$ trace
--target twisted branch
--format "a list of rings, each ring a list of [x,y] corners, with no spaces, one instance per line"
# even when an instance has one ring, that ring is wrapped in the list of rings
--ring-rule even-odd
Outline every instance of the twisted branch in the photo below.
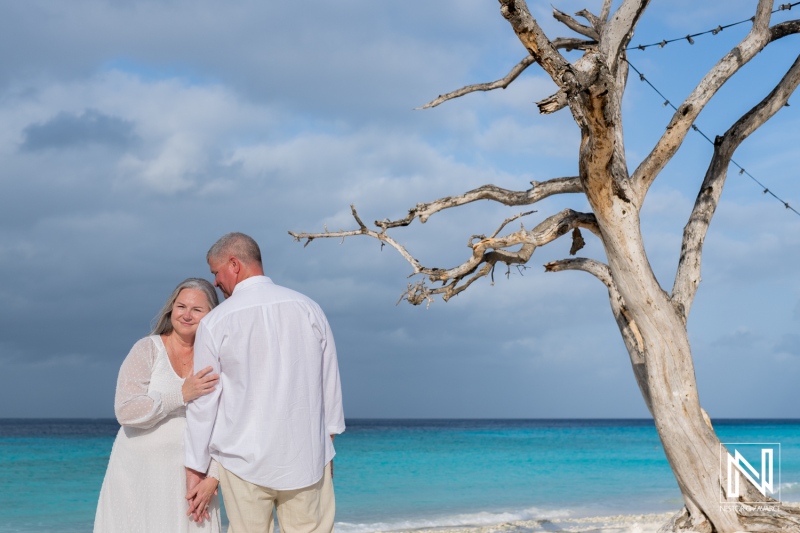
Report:
[[[375,225],[385,230],[396,227],[409,225],[415,218],[419,218],[421,223],[425,223],[430,216],[440,211],[480,200],[491,200],[510,206],[530,205],[550,196],[559,194],[584,192],[579,177],[565,177],[552,179],[544,182],[531,181],[532,187],[526,191],[512,191],[489,184],[474,189],[462,195],[446,197],[427,203],[420,203],[414,208],[410,209],[408,215],[401,219],[393,221],[388,220],[376,221]]]
[[[435,288],[428,288],[423,281],[409,284],[407,291],[400,297],[415,305],[426,301],[431,302],[433,295],[441,294],[445,302],[461,292],[478,279],[491,273],[498,262],[509,265],[527,263],[536,248],[553,241],[573,229],[580,227],[588,229],[602,238],[594,214],[582,213],[567,209],[544,220],[532,230],[528,231],[521,225],[520,231],[501,237],[496,235],[511,221],[531,213],[522,213],[503,222],[499,229],[489,238],[482,236],[473,237],[468,244],[472,251],[472,256],[462,264],[450,269],[430,268],[422,266],[408,251],[405,247],[387,235],[384,227],[380,232],[369,229],[361,220],[354,206],[351,206],[351,212],[359,227],[357,230],[318,233],[304,233],[288,232],[297,241],[306,240],[305,245],[318,238],[344,238],[359,235],[370,236],[396,249],[412,267],[413,271],[411,275],[423,274],[432,282],[441,282],[442,286]],[[519,245],[520,249],[513,251],[506,249]]]
[[[529,232],[522,227],[519,231],[500,238],[486,238],[470,244],[473,252],[472,257],[457,267],[446,270],[433,269],[432,273],[427,276],[431,282],[442,281],[443,287],[429,288],[422,282],[409,285],[408,289],[401,299],[406,299],[415,306],[425,301],[431,302],[433,295],[441,294],[443,299],[447,301],[467,288],[476,280],[493,272],[495,265],[499,262],[509,265],[527,263],[537,247],[545,245],[577,227],[585,227],[599,236],[600,232],[593,214],[580,213],[567,209],[546,219]],[[516,245],[522,245],[516,252],[505,249]]]

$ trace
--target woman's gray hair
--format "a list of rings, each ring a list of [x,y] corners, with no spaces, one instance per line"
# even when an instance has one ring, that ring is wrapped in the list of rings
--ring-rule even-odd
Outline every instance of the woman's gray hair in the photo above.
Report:
[[[171,321],[172,308],[180,292],[185,289],[193,289],[198,290],[204,293],[211,310],[219,304],[218,296],[214,287],[211,283],[204,279],[200,278],[188,278],[180,283],[174,290],[168,298],[160,312],[153,320],[150,325],[155,324],[150,334],[157,335],[168,334],[172,332],[173,328]]]

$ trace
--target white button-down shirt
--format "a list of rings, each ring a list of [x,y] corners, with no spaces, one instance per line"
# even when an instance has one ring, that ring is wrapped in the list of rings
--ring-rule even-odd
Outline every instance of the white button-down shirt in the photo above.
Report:
[[[191,402],[187,409],[187,428],[185,441],[186,467],[205,473],[212,457],[228,470],[246,481],[276,490],[290,490],[311,486],[322,477],[324,467],[335,455],[330,435],[342,433],[345,429],[337,357],[332,333],[326,318],[319,306],[306,296],[275,284],[266,276],[254,276],[238,283],[230,297],[204,317],[197,330],[194,352],[195,371],[211,366],[221,378],[214,391]]]

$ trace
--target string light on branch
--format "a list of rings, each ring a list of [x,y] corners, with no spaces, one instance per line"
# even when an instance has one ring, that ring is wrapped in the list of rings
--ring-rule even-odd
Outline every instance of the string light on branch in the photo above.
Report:
[[[770,190],[767,186],[762,183],[735,161],[731,159],[730,164],[735,165],[739,170],[738,174],[747,176],[762,188],[762,193],[770,195],[783,204],[785,208],[792,211],[800,217],[800,212]],[[644,82],[654,90],[659,96],[665,100],[663,106],[669,106],[675,111],[679,110],[645,77],[645,75],[626,59],[626,61],[632,70],[638,74],[640,81]],[[692,124],[691,128],[713,145],[714,141],[703,132],[699,128],[696,124]],[[792,6],[800,4],[800,2],[793,4],[784,4],[790,7],[786,8],[790,10]]]
[[[743,20],[725,25],[719,25],[715,28],[708,30],[671,39],[664,39],[659,42],[648,44],[641,44],[628,47],[627,50],[639,49],[644,51],[648,48],[655,46],[663,48],[670,43],[685,40],[690,44],[695,44],[694,38],[700,36],[708,34],[717,35],[725,29],[749,22],[753,22],[755,17],[751,17]],[[795,6],[800,5],[800,1],[792,3],[782,4],[776,9],[772,11],[773,14],[782,11],[790,10]]]

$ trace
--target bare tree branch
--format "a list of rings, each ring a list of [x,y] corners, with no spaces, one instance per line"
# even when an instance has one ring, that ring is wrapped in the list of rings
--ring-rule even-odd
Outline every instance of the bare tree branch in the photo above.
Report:
[[[560,87],[559,91],[547,98],[536,103],[541,114],[551,114],[560,110],[569,105],[568,89],[578,88],[578,84],[566,88]],[[584,75],[593,69],[590,56],[585,55],[573,64],[572,76]],[[596,42],[587,42],[587,48],[591,45],[596,45]],[[573,109],[573,114],[578,113],[583,114],[576,109]]]
[[[706,75],[679,107],[668,125],[666,130],[653,149],[637,168],[632,177],[639,190],[639,200],[643,198],[652,183],[667,163],[677,151],[698,115],[723,84],[770,42],[771,32],[768,26],[772,4],[772,0],[759,0],[757,10],[752,29],[740,44],[723,57]]]
[[[416,305],[424,301],[430,301],[431,296],[438,294],[446,301],[463,291],[474,281],[491,273],[498,261],[509,265],[527,263],[537,247],[545,245],[577,227],[587,228],[599,236],[599,231],[593,214],[580,213],[567,209],[546,219],[529,232],[524,229],[501,238],[486,238],[470,244],[472,251],[472,257],[457,267],[447,270],[425,269],[430,281],[435,282],[440,281],[446,284],[432,289],[425,287],[423,282],[409,286],[409,291],[403,296],[411,303]],[[510,251],[506,249],[516,245],[522,245],[518,251]]]
[[[741,143],[753,132],[778,112],[787,102],[790,96],[800,83],[800,55],[780,82],[770,94],[738,120],[723,136],[716,139],[714,153],[690,217],[684,231],[680,260],[672,293],[673,302],[686,320],[688,315],[700,281],[701,262],[703,243],[723,189],[732,155]]]
[[[523,259],[526,263],[530,256],[519,255],[514,252],[508,252],[504,249],[517,245],[526,244],[536,247],[549,243],[576,227],[585,227],[600,237],[600,232],[593,214],[581,213],[567,209],[557,214],[550,216],[530,231],[522,230],[502,237],[483,239],[470,245],[472,249],[472,257],[457,267],[446,270],[436,269],[426,273],[431,281],[442,281],[460,279],[473,272],[481,264],[485,262],[495,263],[498,259],[507,263],[516,263],[518,259]]]
[[[501,8],[501,14],[508,20],[518,37],[529,53],[562,89],[567,85],[575,82],[575,77],[570,64],[564,57],[560,55],[536,21],[531,15],[524,0],[500,0]]]
[[[552,114],[562,109],[568,105],[568,101],[566,93],[563,91],[558,91],[557,93],[536,103],[541,114]]]
[[[567,14],[555,8],[553,10],[553,17],[560,22],[561,22],[574,31],[596,41],[600,38],[599,33],[594,28],[581,24]]]
[[[426,271],[415,258],[413,258],[403,246],[383,232],[377,232],[368,228],[362,221],[358,215],[354,205],[351,205],[351,212],[359,227],[357,230],[329,232],[326,227],[324,233],[298,233],[290,231],[288,233],[298,242],[304,239],[306,240],[304,247],[311,243],[314,239],[321,238],[343,238],[360,235],[366,235],[377,239],[384,243],[388,244],[397,250],[412,266],[414,270],[414,274],[421,273],[425,273]]]
[[[586,19],[597,33],[599,39],[599,32],[601,32],[605,21],[602,20],[586,9],[584,9],[575,13],[575,15],[580,16]]]
[[[423,282],[411,283],[403,297],[416,305],[425,301],[430,302],[432,295],[441,294],[445,301],[464,290],[477,279],[491,273],[498,262],[509,265],[527,263],[536,248],[553,241],[576,227],[587,228],[602,239],[594,214],[581,213],[568,209],[546,219],[529,232],[522,227],[519,231],[502,237],[495,236],[510,220],[505,221],[492,237],[486,238],[479,236],[477,242],[468,242],[473,254],[462,264],[450,269],[431,268],[423,267],[408,251],[405,247],[387,235],[384,230],[378,232],[368,229],[358,215],[354,206],[350,206],[353,216],[359,226],[358,230],[316,233],[304,233],[288,232],[297,241],[306,240],[306,245],[318,238],[344,238],[359,235],[364,235],[372,237],[395,248],[413,268],[413,274],[425,274],[431,282],[442,282],[443,286],[431,289],[425,286]],[[521,245],[519,250],[511,251],[506,248]],[[524,213],[512,219],[520,218]]]
[[[536,61],[531,55],[527,56],[519,63],[503,78],[493,82],[470,85],[440,96],[419,108],[414,108],[417,110],[432,108],[437,106],[444,102],[473,92],[482,91],[488,91],[500,88],[504,89],[512,82],[529,66]]]
[[[789,21],[785,21],[774,26],[770,29],[771,33],[771,41],[775,41],[789,35],[800,33],[800,20],[793,20]]]
[[[493,82],[482,83],[469,85],[448,93],[442,95],[420,107],[414,109],[421,110],[435,107],[445,102],[465,95],[473,92],[484,91],[488,91],[498,89],[504,89],[509,85],[529,66],[536,62],[532,56],[527,56],[510,71],[505,77]],[[588,40],[577,38],[557,38],[551,43],[556,49],[577,50],[584,50],[597,45],[597,40]]]
[[[577,38],[562,38],[557,38],[552,41],[553,46],[557,49],[565,49],[566,51],[579,50],[586,50],[597,45],[598,44],[596,40],[588,40]]]
[[[608,21],[608,16],[609,18],[612,0],[604,0],[599,19],[600,18],[604,23]]]
[[[600,40],[600,51],[608,61],[607,66],[610,72],[615,73],[620,60],[624,58],[624,51],[632,36],[635,27],[648,4],[650,0],[624,0],[622,4],[604,26]],[[610,8],[610,2],[604,3],[602,13],[607,15]],[[601,19],[605,20],[601,13]]]
[[[505,220],[491,236],[490,238],[495,238],[506,225],[511,222],[520,218],[531,214],[537,211],[527,211],[529,212],[524,212],[508,218]]]
[[[584,192],[579,177],[566,177],[564,178],[557,178],[543,182],[531,182],[532,187],[526,191],[512,191],[491,185],[485,185],[472,190],[462,195],[442,198],[429,203],[421,203],[409,210],[409,214],[402,219],[394,221],[376,221],[375,225],[385,230],[390,228],[409,225],[415,218],[419,218],[420,222],[425,223],[430,216],[440,211],[480,200],[491,200],[510,206],[530,205],[550,196],[558,194]]]
[[[592,259],[584,258],[569,258],[550,262],[544,265],[546,272],[557,272],[569,270],[579,270],[584,271],[596,277],[608,287],[612,287],[614,283],[608,266],[604,263]]]

